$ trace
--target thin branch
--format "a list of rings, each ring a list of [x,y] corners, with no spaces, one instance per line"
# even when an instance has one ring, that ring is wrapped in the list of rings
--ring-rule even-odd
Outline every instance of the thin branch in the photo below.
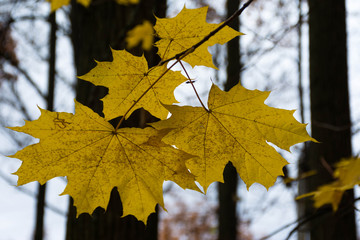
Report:
[[[328,214],[333,214],[333,212],[331,208],[320,208],[314,213],[308,216],[303,218],[303,220],[299,221],[299,224],[291,230],[286,239],[287,240],[289,240],[292,235],[297,231],[299,230],[299,228],[308,222],[318,217]],[[337,210],[339,212],[341,212],[341,215],[345,215],[346,214],[354,209],[355,209],[354,203],[359,200],[360,200],[360,198],[356,198],[358,199],[355,199],[350,203],[344,206]]]
[[[26,108],[25,105],[20,96],[17,92],[13,84],[11,88],[11,89],[13,93],[16,98],[19,105],[21,111],[25,118],[25,119],[30,120],[31,120],[31,117]]]
[[[65,217],[66,215],[66,213],[62,210],[53,205],[50,204],[46,204],[45,207],[52,211],[54,211],[53,212]],[[33,192],[25,188],[24,188],[17,187],[13,189],[15,189],[20,192],[33,198],[37,197],[35,196],[37,195]],[[11,180],[11,179],[6,176],[0,171],[0,178],[4,180],[6,182],[11,186],[16,186],[17,184]]]
[[[298,219],[281,227],[269,234],[264,237],[263,237],[259,240],[264,240],[268,239],[282,231],[294,224],[300,221],[300,219]]]
[[[290,232],[285,240],[289,240],[290,238],[300,227],[314,219],[323,215],[331,213],[331,210],[327,209],[321,209],[323,210],[318,210],[318,211],[314,213],[309,216],[305,217],[301,220],[299,221],[298,225],[293,228]]]
[[[17,23],[23,21],[35,21],[39,20],[46,21],[47,19],[47,17],[45,16],[26,15],[22,16],[21,16],[14,18],[15,17],[11,17],[11,22],[9,23]]]
[[[121,124],[125,119],[126,116],[131,110],[142,98],[168,71],[182,59],[188,55],[193,52],[199,47],[207,41],[218,32],[223,28],[236,17],[237,17],[255,0],[249,0],[238,10],[230,17],[221,24],[221,25],[211,32],[200,41],[196,44],[182,52],[169,59],[162,61],[159,62],[158,66],[164,65],[166,63],[172,60],[176,60],[174,64],[173,64],[151,84],[147,90],[137,99],[122,117],[117,125],[115,129],[115,131],[119,128]]]
[[[35,82],[26,71],[19,66],[15,66],[17,69],[25,78],[32,86],[40,96],[44,99],[46,99],[46,95],[43,93]]]
[[[343,131],[347,130],[351,128],[351,124],[347,125],[338,126],[331,124],[326,123],[317,121],[312,121],[312,125],[314,125],[320,128],[322,128],[330,130],[336,132]]]
[[[279,30],[279,33],[281,30],[281,36],[276,39],[271,40],[270,38],[274,38],[272,36],[279,34],[277,33],[271,35],[271,36],[261,39],[266,39],[272,42],[273,45],[272,46],[265,49],[259,52],[259,49],[258,49],[251,51],[252,52],[246,55],[248,56],[246,57],[251,58],[256,60],[251,60],[251,59],[247,62],[253,62],[247,64],[242,67],[241,71],[243,71],[252,67],[256,65],[267,53],[271,52],[276,48],[278,47],[280,43],[288,33],[289,33],[293,30],[298,27],[299,23],[300,22],[298,22],[294,24],[283,30],[284,29]]]
[[[326,161],[324,157],[322,157],[321,156],[320,161],[322,165],[333,179],[335,179],[334,175],[334,171],[327,161]]]
[[[20,148],[24,146],[23,141],[17,139],[11,131],[4,131],[6,128],[7,126],[8,125],[1,120],[0,121],[0,125],[1,125],[3,129],[2,129],[4,133],[8,135],[10,140],[16,145]],[[8,155],[10,154],[5,154],[2,150],[1,154],[4,155]]]
[[[175,56],[170,58],[166,60],[161,61],[159,65],[162,65],[172,60],[176,60],[174,59],[180,60],[187,56],[188,55],[193,52],[199,47],[207,41],[213,36],[226,26],[235,18],[239,16],[254,0],[250,0],[245,3],[244,3],[242,7],[238,10],[231,16],[222,23],[221,25],[211,32],[200,41],[196,44],[180,53],[176,54]]]
[[[259,240],[265,240],[270,238],[278,233],[295,224],[296,223],[298,223],[298,225],[293,228],[288,235],[286,239],[289,239],[293,233],[295,233],[300,227],[313,219],[323,215],[331,212],[326,209],[323,209],[309,216],[305,216],[298,219],[294,221],[283,226],[264,237],[263,237]],[[360,200],[360,198],[356,198],[358,199],[354,199],[354,203]],[[359,209],[358,209],[353,205],[352,207],[357,211],[359,211]]]
[[[193,82],[195,81],[192,81],[187,71],[186,70],[186,69],[181,61],[179,61],[180,64],[183,69],[184,70],[187,77],[189,81],[188,81],[191,85],[202,107],[208,112],[210,112],[205,106],[200,97],[195,87]]]
[[[77,89],[76,88],[76,83],[71,82],[69,79],[62,75],[58,72],[56,72],[56,79],[60,81],[65,84],[65,85],[69,87],[73,90]]]

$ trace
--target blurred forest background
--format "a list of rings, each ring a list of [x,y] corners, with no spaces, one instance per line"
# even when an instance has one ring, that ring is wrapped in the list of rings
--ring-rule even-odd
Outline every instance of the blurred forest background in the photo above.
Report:
[[[360,2],[356,0],[309,0],[310,5],[306,0],[255,0],[230,26],[246,34],[224,45],[217,45],[210,48],[217,70],[186,65],[203,99],[209,90],[208,79],[227,91],[240,81],[246,88],[273,91],[266,103],[276,108],[297,109],[295,116],[300,122],[309,123],[307,131],[323,145],[299,144],[291,148],[291,153],[278,150],[291,163],[284,169],[285,177],[279,177],[275,185],[268,191],[256,183],[247,190],[230,162],[224,170],[225,183],[215,183],[211,185],[206,196],[192,191],[185,191],[171,182],[164,182],[166,212],[160,209],[149,217],[147,227],[131,216],[120,218],[122,214],[121,203],[114,188],[107,212],[98,208],[92,216],[83,213],[77,220],[71,198],[67,196],[58,196],[66,186],[66,178],[57,178],[50,181],[44,186],[34,183],[15,188],[17,177],[11,174],[19,168],[22,161],[5,157],[30,144],[35,143],[36,139],[10,130],[5,127],[23,125],[25,120],[35,120],[40,114],[37,106],[55,111],[74,112],[74,98],[101,114],[101,99],[107,92],[106,88],[96,87],[75,78],[86,73],[95,66],[95,61],[111,61],[110,48],[127,50],[136,55],[144,54],[150,65],[156,65],[159,60],[154,47],[143,51],[141,44],[131,49],[126,46],[127,32],[145,20],[155,24],[155,17],[174,17],[183,7],[194,8],[209,6],[207,21],[211,23],[222,22],[240,7],[245,1],[235,0],[140,0],[138,4],[121,5],[112,0],[93,0],[87,9],[75,1],[50,14],[50,4],[43,0],[0,0],[0,205],[0,239],[161,239],[225,239],[241,240],[264,239],[350,239],[356,239],[356,225],[359,221],[356,190],[346,193],[338,213],[332,214],[330,206],[315,210],[310,199],[295,201],[296,196],[313,190],[332,179],[330,170],[341,157],[358,156],[360,149],[360,12]],[[184,83],[174,91],[181,105],[198,105],[188,84]],[[155,119],[142,109],[134,113],[126,125],[141,127]],[[313,169],[317,174],[309,176]]]

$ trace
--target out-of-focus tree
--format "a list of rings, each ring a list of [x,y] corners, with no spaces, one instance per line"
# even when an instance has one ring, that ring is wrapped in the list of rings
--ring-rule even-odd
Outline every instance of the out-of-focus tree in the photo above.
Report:
[[[92,1],[89,7],[85,7],[73,1],[70,15],[72,30],[71,36],[74,50],[74,56],[76,69],[78,77],[86,73],[95,66],[94,58],[98,61],[111,61],[112,59],[110,48],[117,49],[124,49],[126,45],[125,39],[127,31],[142,23],[146,20],[155,23],[155,19],[154,14],[158,17],[165,17],[166,5],[166,1],[141,1],[137,4],[124,6],[120,5],[113,1]],[[92,216],[88,214],[81,214],[77,219],[76,212],[72,200],[69,209],[69,213],[67,227],[67,239],[70,240],[80,239],[84,240],[97,239],[126,239],[130,240],[141,239],[157,239],[157,212],[149,216],[146,229],[144,223],[138,221],[132,216],[128,216],[121,218],[123,214],[121,201],[116,187],[112,192],[109,204],[106,211],[100,208],[96,209]],[[77,87],[77,100],[102,115],[102,103],[100,100],[107,92],[106,88],[96,87],[88,82],[79,80]],[[151,116],[148,116],[142,109],[133,114],[125,124],[129,127],[144,127],[146,122],[151,121]],[[144,53],[151,65],[156,65],[155,49],[153,47],[151,50]],[[140,47],[135,49],[128,49],[135,54],[140,55],[144,52]]]
[[[238,184],[238,174],[235,168],[230,161],[225,167],[223,175],[224,177],[224,183],[219,183],[218,188],[218,193],[219,205],[218,216],[219,228],[218,239],[223,240],[235,240],[241,238],[239,235],[237,230],[238,220],[237,204],[238,204],[237,190]],[[240,58],[240,41],[238,36],[227,44],[227,56],[226,81],[224,85],[224,90],[229,91],[234,86],[240,82],[241,63]],[[233,9],[238,9],[240,4],[240,0],[226,0],[226,10],[227,18],[233,14]],[[238,31],[240,27],[240,22],[238,17],[230,23],[230,27]]]
[[[334,164],[344,157],[350,157],[352,153],[351,138],[351,127],[348,82],[347,47],[346,13],[345,0],[330,0],[326,1],[316,0],[309,0],[309,29],[310,51],[310,87],[312,136],[321,143],[310,143],[309,156],[301,166],[303,172],[315,170],[316,174],[305,179],[301,184],[300,190],[302,193],[314,191],[318,187],[333,180],[332,171]],[[307,239],[308,235],[313,240],[350,239],[356,239],[356,231],[355,218],[353,206],[354,202],[353,190],[349,190],[344,195],[338,211],[334,214],[329,206],[315,211],[311,201],[305,199],[302,208],[302,217],[312,217],[300,231],[299,239]]]
[[[0,15],[1,20],[0,25],[0,53],[1,57],[0,72],[0,78],[10,80],[4,87],[10,90],[4,98],[0,99],[0,104],[3,106],[7,105],[12,107],[12,115],[16,116],[21,115],[23,119],[32,120],[32,113],[28,109],[19,92],[19,87],[20,83],[13,81],[17,79],[25,80],[30,86],[27,90],[34,90],[39,98],[43,100],[47,109],[53,110],[54,104],[54,86],[56,73],[55,66],[55,57],[56,24],[55,13],[51,14],[48,19],[44,18],[42,14],[27,7],[28,4],[36,4],[30,1],[16,1],[12,2],[2,1],[1,4],[3,8]],[[48,77],[48,86],[46,94],[42,91],[37,81],[32,78],[29,68],[19,61],[16,52],[16,42],[9,33],[14,32],[18,35],[18,40],[22,41],[19,47],[24,47],[24,42],[28,42],[27,47],[32,49],[40,55],[33,55],[28,57],[40,57],[41,52],[46,52],[46,57],[42,59],[41,64],[48,65],[48,72],[39,74],[42,77]],[[44,210],[46,206],[51,209],[60,214],[65,215],[62,211],[48,203],[45,206],[45,185],[39,186],[37,194],[25,189],[17,188],[22,192],[35,198],[38,200],[36,208],[36,225],[34,231],[34,239],[42,239],[44,231],[43,227],[44,219]],[[49,23],[51,30],[49,35],[49,39],[44,40],[49,43],[41,47],[32,39],[37,37],[33,33],[28,32],[19,38],[20,32],[26,30],[21,26],[21,22],[26,23],[42,22],[45,26]],[[23,146],[28,140],[22,136],[20,137],[10,133],[8,136],[2,134],[1,138],[8,138],[17,143],[14,148]],[[12,180],[1,173],[1,177],[6,181],[13,185]],[[15,12],[19,9],[23,9],[20,15]],[[1,123],[5,126],[10,123]],[[1,115],[5,114],[2,111]]]
[[[218,205],[214,202],[210,202],[199,201],[193,202],[193,206],[189,206],[178,198],[176,193],[171,191],[167,194],[173,195],[174,200],[171,204],[172,211],[170,213],[162,212],[162,218],[159,231],[159,240],[176,240],[180,239],[189,240],[213,240],[218,239],[218,231],[217,216],[219,209]],[[254,238],[249,229],[248,223],[246,222],[237,221],[236,229],[237,235],[242,237],[237,239],[244,240],[253,240]]]

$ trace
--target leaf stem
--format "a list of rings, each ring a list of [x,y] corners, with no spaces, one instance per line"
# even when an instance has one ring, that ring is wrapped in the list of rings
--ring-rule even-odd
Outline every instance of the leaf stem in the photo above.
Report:
[[[181,66],[185,72],[186,75],[198,99],[202,107],[208,112],[210,112],[205,106],[200,97],[193,83],[193,82],[190,77],[183,64],[181,61],[182,60],[178,60]]]

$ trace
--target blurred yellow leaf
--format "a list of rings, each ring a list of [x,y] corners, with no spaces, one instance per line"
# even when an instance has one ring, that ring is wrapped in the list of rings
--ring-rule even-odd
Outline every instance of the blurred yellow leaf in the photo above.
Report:
[[[52,12],[55,11],[63,6],[65,6],[69,4],[70,2],[70,0],[45,0],[51,3],[51,10]],[[117,3],[120,4],[125,5],[132,4],[136,4],[140,1],[138,0],[116,0]],[[90,5],[91,1],[92,0],[76,0],[77,2],[77,3],[81,4],[85,7],[87,7]]]
[[[124,5],[133,4],[138,4],[139,2],[139,0],[116,0],[117,3],[120,4]]]
[[[304,194],[297,197],[296,200],[298,200],[307,197],[312,197],[314,201],[314,207],[319,208],[324,205],[329,204],[333,205],[332,206],[334,212],[338,209],[338,205],[339,205],[343,194],[345,190],[343,190],[339,187],[337,183],[335,183],[337,182],[322,186],[316,191]]]
[[[148,21],[144,21],[142,25],[138,25],[133,29],[127,32],[126,43],[127,41],[127,48],[130,49],[135,47],[141,43],[143,44],[141,45],[143,50],[150,50],[152,47],[154,36],[154,30],[152,24]]]
[[[360,184],[360,158],[342,159],[336,166],[334,173],[334,175],[337,179],[330,183],[319,187],[316,191],[308,193],[301,195],[296,198],[297,200],[303,198],[312,196],[315,208],[319,208],[327,204],[332,204],[333,211],[337,211],[339,205],[342,198],[343,194],[346,190],[351,189],[356,185]]]
[[[338,178],[341,185],[346,186],[352,186],[360,184],[360,158],[352,158],[348,159],[344,159],[337,164],[336,167],[334,174],[334,177]]]
[[[51,11],[55,11],[63,6],[65,6],[69,4],[70,2],[70,0],[46,0],[51,3]],[[76,1],[86,7],[88,7],[91,1],[92,0],[78,0]]]

